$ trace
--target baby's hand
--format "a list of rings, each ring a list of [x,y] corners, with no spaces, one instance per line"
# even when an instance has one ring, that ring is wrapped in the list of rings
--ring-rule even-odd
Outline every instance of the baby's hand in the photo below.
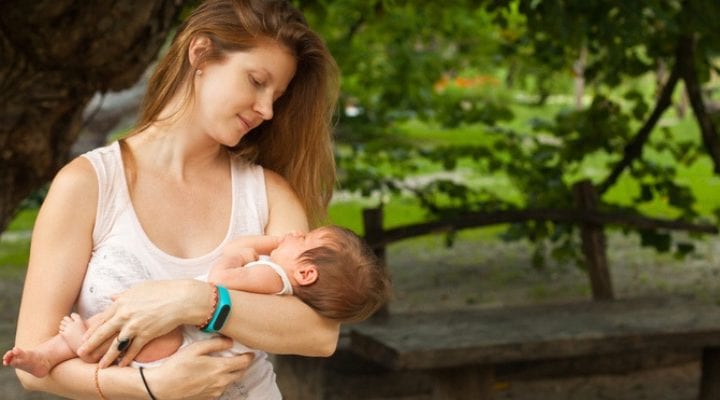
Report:
[[[213,283],[218,283],[226,281],[227,277],[232,274],[232,272],[238,268],[244,267],[245,264],[258,259],[258,253],[252,248],[248,247],[226,246],[221,257],[215,265],[211,269],[208,275],[208,282]]]

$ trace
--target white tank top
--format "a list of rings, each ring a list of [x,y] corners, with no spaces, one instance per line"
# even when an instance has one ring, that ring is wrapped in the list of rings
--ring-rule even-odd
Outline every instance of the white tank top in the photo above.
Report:
[[[105,309],[111,302],[110,297],[142,281],[187,278],[192,278],[208,273],[209,269],[221,256],[223,247],[231,240],[242,235],[262,235],[268,219],[268,209],[263,169],[259,166],[233,158],[231,165],[232,187],[232,212],[225,238],[215,249],[204,255],[192,258],[180,258],[166,253],[154,245],[143,230],[131,203],[118,141],[83,154],[91,163],[97,174],[99,190],[95,224],[93,231],[93,249],[79,297],[76,304],[79,314],[85,319]],[[239,386],[238,390],[228,390],[222,398],[235,399],[245,399],[248,388]],[[265,354],[256,352],[255,363],[265,361]]]

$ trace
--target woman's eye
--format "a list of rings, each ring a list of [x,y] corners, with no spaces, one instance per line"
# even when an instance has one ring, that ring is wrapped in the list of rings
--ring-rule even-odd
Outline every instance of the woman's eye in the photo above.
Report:
[[[263,82],[260,80],[256,78],[251,75],[250,78],[251,83],[255,86],[257,87],[261,87],[263,86]]]

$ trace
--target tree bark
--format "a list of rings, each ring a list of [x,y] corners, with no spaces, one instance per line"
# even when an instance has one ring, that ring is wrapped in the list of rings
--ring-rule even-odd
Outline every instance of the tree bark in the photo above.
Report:
[[[80,130],[83,109],[94,93],[126,88],[136,82],[156,56],[171,29],[178,22],[183,0],[149,0],[138,2],[103,0],[88,2],[73,0],[40,0],[36,1],[10,0],[0,3],[0,119],[0,233],[6,228],[20,202],[34,190],[52,178],[59,168],[68,161],[69,151]]]

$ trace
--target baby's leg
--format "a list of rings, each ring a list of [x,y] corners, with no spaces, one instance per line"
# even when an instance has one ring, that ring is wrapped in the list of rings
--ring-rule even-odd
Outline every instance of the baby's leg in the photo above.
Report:
[[[179,327],[169,333],[159,337],[151,341],[146,345],[142,349],[135,358],[134,361],[146,363],[163,359],[175,353],[179,349],[183,342],[182,331],[182,327]]]
[[[83,335],[88,329],[84,320],[76,313],[72,313],[71,315],[63,318],[60,325],[59,333],[65,340],[70,348],[77,353],[77,349],[83,344]]]
[[[68,345],[63,337],[58,334],[39,345],[34,350],[26,350],[16,347],[6,352],[3,357],[3,365],[23,370],[37,377],[43,377],[47,375],[54,366],[66,360],[77,357],[75,353]]]

